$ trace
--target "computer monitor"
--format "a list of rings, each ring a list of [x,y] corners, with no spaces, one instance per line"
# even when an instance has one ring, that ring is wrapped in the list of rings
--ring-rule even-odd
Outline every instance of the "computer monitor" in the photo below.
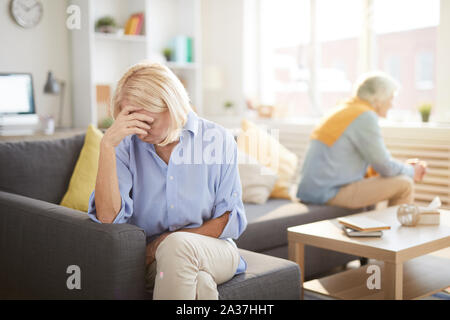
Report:
[[[32,75],[28,73],[0,73],[0,116],[11,115],[28,115],[36,113],[33,83]]]

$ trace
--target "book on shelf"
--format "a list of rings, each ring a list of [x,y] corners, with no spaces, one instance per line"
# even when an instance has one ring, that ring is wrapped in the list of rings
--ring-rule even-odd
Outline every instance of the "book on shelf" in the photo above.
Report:
[[[174,53],[174,61],[178,63],[192,63],[193,61],[193,41],[191,37],[184,36],[180,35],[180,36],[173,37],[171,46],[172,46]]]
[[[130,33],[131,21],[132,19],[131,18],[127,20],[124,31],[124,34],[127,35]]]
[[[355,217],[350,217],[340,218],[339,217],[338,222],[345,226],[358,231],[365,231],[363,232],[373,231],[390,230],[391,227],[382,222],[370,218],[359,216]]]
[[[142,13],[140,13],[136,15],[136,16],[138,20],[137,27],[136,25],[135,35],[141,35],[142,33],[143,26],[144,20],[144,14]]]
[[[141,35],[143,27],[144,21],[144,14],[142,13],[136,13],[131,16],[128,20],[125,26],[125,29],[124,34],[127,35]]]

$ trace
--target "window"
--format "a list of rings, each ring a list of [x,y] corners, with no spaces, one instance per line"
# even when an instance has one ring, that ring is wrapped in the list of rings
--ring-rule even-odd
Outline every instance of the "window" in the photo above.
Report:
[[[434,58],[435,54],[432,52],[421,52],[417,54],[416,61],[415,72],[416,70],[416,90],[433,90],[434,74]]]
[[[262,0],[259,3],[260,44],[259,57],[259,102],[265,104],[274,104],[285,110],[287,115],[302,117],[320,117],[352,94],[353,85],[361,73],[372,70],[384,70],[401,83],[401,90],[395,101],[395,108],[417,113],[417,106],[424,102],[436,103],[435,79],[436,75],[437,38],[437,28],[439,24],[440,4],[438,0]]]
[[[275,104],[281,108],[284,108],[286,113],[292,113],[299,112],[303,114],[311,114],[313,110],[308,92],[310,75],[308,63],[310,48],[310,1],[286,0],[262,0],[259,2],[261,15],[260,19],[261,37],[261,59],[260,102],[264,104]]]
[[[289,114],[296,115],[321,116],[326,110],[335,106],[337,102],[348,97],[352,89],[352,83],[357,77],[358,51],[358,37],[361,31],[361,0],[314,0],[262,0],[260,4],[261,20],[261,102],[267,104],[275,104],[279,107],[286,109]]]
[[[319,99],[318,103],[322,114],[336,107],[339,102],[350,97],[352,93],[353,85],[358,76],[358,64],[359,40],[362,30],[362,0],[316,0],[316,17],[317,39],[319,46],[316,53],[319,57],[318,68],[317,87]]]
[[[373,0],[374,24],[377,59],[378,64],[373,67],[390,73],[402,85],[394,104],[394,111],[404,111],[405,116],[417,115],[417,109],[419,105],[425,102],[436,104],[436,91],[433,85],[435,81],[434,76],[436,72],[434,62],[437,52],[437,32],[440,16],[440,0],[408,0],[406,9],[404,0]]]
[[[385,62],[384,67],[384,71],[389,74],[395,79],[400,82],[402,78],[401,67],[401,57],[398,55],[389,55],[391,56],[387,56]]]

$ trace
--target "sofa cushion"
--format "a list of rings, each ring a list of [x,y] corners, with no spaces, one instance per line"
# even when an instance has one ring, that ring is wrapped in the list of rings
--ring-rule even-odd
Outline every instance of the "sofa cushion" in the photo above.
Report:
[[[344,216],[361,212],[361,210],[352,210],[336,207],[312,205],[307,205],[282,199],[269,199],[265,205],[244,204],[248,223],[247,229],[236,242],[239,247],[248,250],[259,252],[287,245],[287,228],[290,227]]]
[[[298,265],[290,261],[244,250],[240,250],[240,253],[247,262],[248,266],[247,271],[234,277],[234,278],[218,287],[219,295],[219,299],[224,300],[296,300],[300,299],[301,285],[300,269]]]
[[[55,204],[59,204],[67,188],[82,147],[84,142],[84,134],[64,139],[37,141],[6,142],[0,143],[0,191],[26,196],[35,199],[46,201]]]
[[[292,199],[291,189],[293,186],[292,182],[295,176],[298,165],[298,160],[297,156],[286,148],[264,130],[253,123],[244,119],[242,122],[242,131],[237,140],[238,149],[254,158],[261,164],[273,170],[278,175],[278,179],[271,193],[271,198]]]
[[[278,180],[278,175],[270,169],[261,165],[254,159],[248,155],[240,151],[238,152],[239,172],[242,188],[242,199],[244,203],[263,204],[267,202],[277,180]]]
[[[103,137],[103,133],[92,125],[90,125],[87,131],[84,144],[69,184],[69,188],[63,198],[61,205],[73,209],[85,212],[88,212],[90,195],[95,188],[96,180],[97,176],[101,141]]]

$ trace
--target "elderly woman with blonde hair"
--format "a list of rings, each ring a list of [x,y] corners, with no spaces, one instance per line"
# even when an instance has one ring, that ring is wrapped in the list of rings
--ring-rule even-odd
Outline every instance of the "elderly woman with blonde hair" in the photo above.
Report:
[[[118,83],[113,100],[112,107],[115,122],[106,132],[101,142],[99,166],[95,189],[89,200],[89,217],[99,223],[131,223],[145,230],[147,237],[146,264],[146,286],[149,291],[153,289],[153,299],[218,299],[217,285],[230,280],[233,276],[246,270],[246,265],[232,239],[237,239],[245,229],[247,224],[242,198],[242,193],[237,160],[237,146],[232,135],[222,127],[201,118],[192,110],[187,92],[177,77],[165,66],[158,64],[141,63],[129,69]]]
[[[426,172],[426,163],[418,160],[409,160],[405,163],[398,162],[392,158],[384,143],[380,127],[378,123],[379,117],[386,117],[389,109],[393,106],[393,100],[399,88],[398,83],[386,74],[380,72],[365,74],[356,85],[354,96],[345,102],[333,113],[324,119],[313,132],[303,168],[302,176],[297,195],[304,203],[325,204],[354,209],[364,208],[378,203],[387,200],[390,206],[413,202],[413,180],[417,182],[422,180]]]

